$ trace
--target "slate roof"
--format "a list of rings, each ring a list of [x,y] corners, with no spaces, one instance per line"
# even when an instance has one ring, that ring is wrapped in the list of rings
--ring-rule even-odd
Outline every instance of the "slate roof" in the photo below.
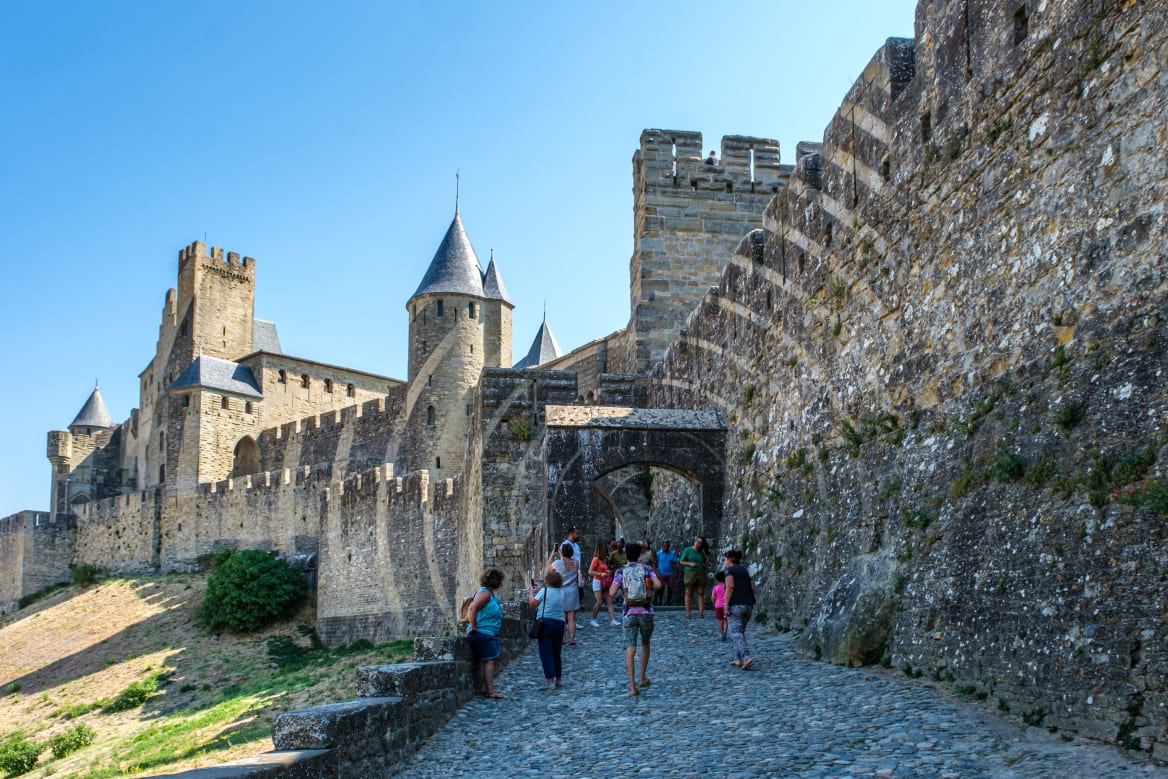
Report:
[[[273,322],[258,319],[253,321],[253,351],[262,351],[272,354],[283,354],[276,326]]]
[[[546,316],[527,355],[512,367],[517,369],[532,368],[561,356],[560,348],[548,325]]]
[[[167,389],[171,391],[194,388],[211,389],[249,397],[262,398],[262,393],[251,369],[237,363],[205,355],[199,355]]]
[[[486,297],[493,299],[500,300],[513,306],[514,305],[510,298],[504,285],[494,260],[492,251],[492,255],[485,273],[483,277],[483,286]]]
[[[484,291],[482,270],[474,250],[468,238],[456,208],[454,219],[434,256],[420,285],[410,299],[429,293],[451,293],[487,297]]]
[[[84,405],[69,427],[71,428],[79,426],[102,428],[109,428],[115,426],[108,412],[98,388],[96,386]]]

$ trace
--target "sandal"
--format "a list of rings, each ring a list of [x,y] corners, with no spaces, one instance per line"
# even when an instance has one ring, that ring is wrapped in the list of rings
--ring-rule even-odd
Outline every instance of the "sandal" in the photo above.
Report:
[[[490,693],[483,692],[481,695],[486,698],[493,699],[503,699],[504,696],[498,692]]]
[[[732,660],[734,661],[730,661],[730,665],[732,666],[741,668],[742,666],[741,662],[737,660]]]

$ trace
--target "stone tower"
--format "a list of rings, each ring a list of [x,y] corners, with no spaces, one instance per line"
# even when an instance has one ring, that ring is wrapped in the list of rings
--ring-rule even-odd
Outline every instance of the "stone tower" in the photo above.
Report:
[[[50,502],[50,512],[53,517],[71,513],[74,505],[119,494],[122,480],[122,475],[116,455],[117,446],[110,446],[119,432],[106,407],[99,390],[96,386],[67,431],[53,431],[49,433],[47,455],[52,465],[52,492]]]
[[[406,413],[407,417],[401,457],[406,470],[428,469],[440,478],[461,471],[467,440],[472,394],[483,367],[511,367],[511,303],[493,259],[484,273],[462,224],[456,204],[455,215],[419,287],[407,303],[410,323]]]
[[[744,136],[723,136],[719,165],[705,165],[701,133],[652,129],[642,131],[639,150],[634,154],[634,251],[630,264],[631,311],[627,354],[615,356],[610,372],[644,373],[662,359],[666,345],[676,336],[683,321],[711,287],[718,283],[724,262],[744,235],[762,225],[762,213],[772,196],[786,186],[792,167],[780,165],[780,148],[777,140]]]
[[[171,395],[167,389],[203,355],[220,360],[234,361],[253,352],[255,260],[196,242],[178,252],[178,290],[168,290],[154,358],[140,377],[140,413],[135,461],[140,484],[144,488],[164,483],[184,491],[193,489],[199,478],[198,436],[190,436],[194,429],[188,424],[194,396],[187,394]],[[191,451],[179,452],[184,445]]]

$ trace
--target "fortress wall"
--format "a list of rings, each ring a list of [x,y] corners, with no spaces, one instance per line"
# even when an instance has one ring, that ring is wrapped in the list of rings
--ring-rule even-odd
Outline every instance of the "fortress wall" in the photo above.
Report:
[[[330,462],[340,475],[359,472],[396,459],[400,410],[405,388],[397,388],[387,396],[327,413],[267,429],[260,433],[257,440],[261,454],[261,464],[265,470],[274,471]]]
[[[22,571],[25,544],[24,533],[25,521],[24,512],[0,518],[0,616],[16,610],[23,593]]]
[[[806,627],[807,651],[840,662],[878,661],[974,687],[1026,720],[1146,750],[1168,760],[1166,585],[1168,527],[1153,511],[1116,503],[1110,493],[1134,478],[1168,478],[1164,436],[1168,399],[1162,378],[1168,303],[1163,246],[1168,235],[1164,115],[1168,84],[1159,56],[1168,44],[1168,9],[1157,3],[1040,2],[1020,21],[1016,4],[975,0],[919,5],[916,44],[893,40],[879,51],[826,130],[821,152],[802,157],[787,190],[768,206],[764,230],[745,237],[724,269],[718,287],[693,311],[654,379],[655,405],[723,409],[730,423],[727,523],[714,546],[743,546],[760,585],[760,610],[778,624]],[[848,625],[885,625],[873,639],[847,633]]]
[[[276,427],[303,418],[337,412],[346,407],[363,405],[379,400],[403,385],[401,381],[281,355],[262,353],[240,361],[252,368],[264,396],[261,406],[264,420],[268,427]],[[304,386],[303,379],[307,375],[308,387]]]
[[[325,643],[340,644],[363,638],[376,642],[412,635],[443,632],[453,625],[456,607],[457,534],[463,499],[458,481],[449,479],[431,483],[429,473],[421,470],[396,479],[387,467],[358,474],[341,483],[334,483],[324,496],[322,507],[323,528],[319,562],[318,631]]]
[[[164,505],[160,522],[161,546],[161,563],[164,570],[193,570],[201,566],[200,558],[223,549],[254,549],[275,550],[286,556],[316,554],[320,529],[321,493],[331,481],[332,471],[327,465],[262,473],[200,486],[195,495],[168,500]]]
[[[154,492],[139,492],[106,499],[76,507],[77,534],[75,563],[93,565],[111,572],[136,574],[155,572],[157,564],[157,536],[156,513],[161,508]]]
[[[77,537],[77,521],[71,514],[53,517],[48,513],[27,511],[17,515],[24,517],[24,550],[22,564],[22,596],[38,592],[53,586],[71,581],[70,567],[73,561]]]

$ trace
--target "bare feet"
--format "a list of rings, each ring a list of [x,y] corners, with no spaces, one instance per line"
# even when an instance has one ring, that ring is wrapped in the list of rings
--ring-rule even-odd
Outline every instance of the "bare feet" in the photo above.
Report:
[[[639,695],[639,689],[634,686],[630,688],[629,697],[634,697]]]
[[[494,699],[503,699],[504,696],[496,691],[486,692],[481,693],[483,697]]]
[[[639,686],[642,688],[650,686],[652,680],[647,677],[643,677],[640,682]]]
[[[753,658],[747,658],[741,665],[742,670],[747,670],[752,667],[753,662]]]
[[[737,660],[732,660],[734,661],[730,661],[730,665],[734,666],[735,667],[742,667],[742,666],[741,662]]]

